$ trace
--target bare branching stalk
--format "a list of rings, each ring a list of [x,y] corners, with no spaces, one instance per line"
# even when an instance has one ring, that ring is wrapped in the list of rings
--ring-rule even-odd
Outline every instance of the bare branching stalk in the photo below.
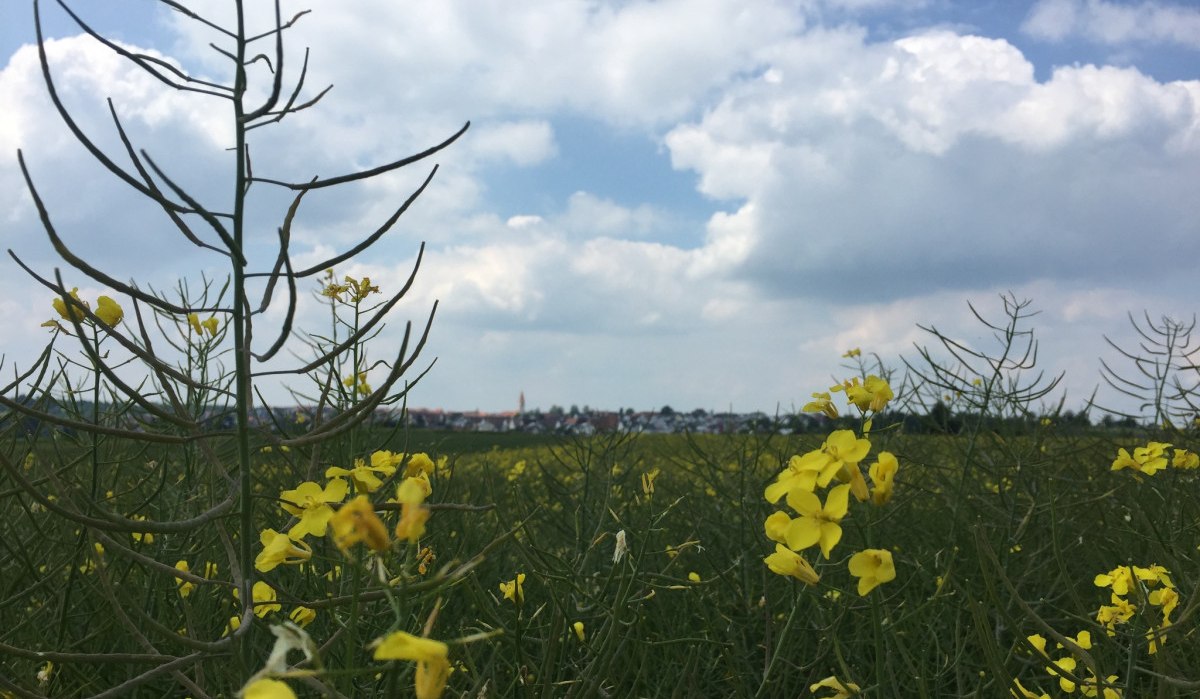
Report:
[[[298,71],[291,70],[285,38],[307,10],[284,21],[278,0],[269,27],[248,27],[245,2],[233,0],[230,25],[205,17],[179,2],[161,0],[165,6],[217,33],[212,49],[231,63],[229,83],[198,78],[184,67],[104,38],[62,0],[56,2],[79,29],[165,86],[201,102],[195,109],[225,109],[232,122],[234,162],[222,200],[186,190],[175,176],[189,165],[151,156],[122,125],[121,104],[105,104],[122,149],[109,155],[63,103],[43,30],[42,2],[34,0],[35,31],[42,74],[52,105],[76,140],[109,173],[156,206],[190,251],[190,270],[206,264],[224,267],[229,280],[218,290],[205,278],[197,294],[182,280],[176,298],[112,275],[72,251],[35,182],[45,174],[19,150],[16,158],[48,240],[68,269],[43,276],[9,251],[16,263],[57,298],[50,343],[35,363],[0,391],[6,435],[31,430],[27,454],[0,453],[0,469],[30,500],[79,533],[66,590],[59,601],[60,634],[52,657],[82,677],[90,664],[139,664],[150,668],[95,695],[116,696],[171,676],[186,694],[208,696],[194,680],[235,645],[243,672],[252,672],[261,643],[252,606],[259,525],[254,454],[262,444],[308,449],[315,455],[320,444],[357,428],[379,407],[399,401],[415,381],[406,378],[429,337],[433,311],[414,338],[411,323],[381,382],[336,404],[337,414],[325,415],[289,435],[255,421],[255,402],[263,383],[326,372],[326,386],[337,386],[339,367],[367,372],[362,345],[381,331],[385,319],[411,288],[420,265],[419,255],[405,286],[355,321],[353,331],[339,342],[322,344],[315,360],[285,370],[266,366],[297,336],[298,280],[316,275],[367,251],[391,229],[431,182],[437,166],[378,228],[348,249],[300,270],[294,266],[290,235],[304,195],[314,189],[353,184],[428,159],[460,138],[467,124],[430,149],[363,170],[324,178],[305,173],[297,183],[254,175],[250,153],[251,133],[318,104],[332,86],[308,92],[308,49]],[[146,588],[183,585],[231,587],[239,594],[241,626],[231,634],[212,637],[213,628],[178,630],[160,624],[130,581]],[[296,192],[278,227],[275,250],[261,258],[248,252],[265,244],[248,225],[254,185]],[[194,575],[158,558],[203,544],[228,551],[225,579]],[[39,437],[83,453],[86,469],[58,468],[37,447]],[[99,618],[71,591],[93,586],[80,573],[99,566],[101,586],[86,594],[90,606],[103,599],[111,611]],[[67,280],[86,280],[114,291],[119,300],[80,300]],[[114,493],[110,489],[140,469],[143,486],[132,493]],[[46,650],[0,646],[0,654],[26,658]],[[144,545],[157,536],[171,537],[171,547],[128,546],[129,535]],[[107,651],[96,653],[93,626],[101,625]],[[81,360],[64,348],[62,338],[77,341]],[[253,281],[264,281],[261,297],[251,298]],[[273,328],[266,321],[268,310],[283,320]],[[126,461],[130,449],[141,455],[140,464]],[[87,373],[87,383],[76,383],[75,370]],[[44,584],[32,573],[30,590]],[[79,627],[68,620],[90,618]]]

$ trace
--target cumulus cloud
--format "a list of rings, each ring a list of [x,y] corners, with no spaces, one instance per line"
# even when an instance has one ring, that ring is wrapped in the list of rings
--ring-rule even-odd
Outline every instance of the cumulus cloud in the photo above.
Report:
[[[1190,48],[1200,48],[1200,10],[1190,6],[1157,2],[1119,3],[1106,0],[1040,0],[1031,9],[1021,27],[1023,32],[1035,38],[1056,42],[1077,36],[1105,45],[1118,45],[1137,42],[1174,44]]]
[[[328,12],[319,19],[305,18],[287,35],[294,45],[319,45],[311,67],[314,84],[333,83],[338,91],[353,97],[357,112],[403,113],[411,119],[414,105],[425,115],[487,115],[490,110],[543,111],[564,110],[625,124],[659,124],[690,112],[715,89],[756,66],[758,50],[803,27],[804,17],[778,1],[674,0],[600,4],[567,0],[541,0],[519,3],[454,0],[415,7],[379,0],[357,4],[355,12]],[[178,15],[171,17],[194,59],[216,66],[220,63],[206,47],[212,33]],[[196,12],[217,18],[229,14],[225,2],[200,0],[190,5]],[[251,7],[251,26],[265,26],[270,21],[268,7]],[[296,10],[287,2],[284,15]]]
[[[553,157],[556,153],[553,130],[550,124],[542,119],[534,121],[514,121],[477,125],[463,145],[472,150],[473,154],[485,160],[501,160],[520,166],[534,165]]]
[[[1038,82],[1028,61],[1007,41],[938,31],[882,44],[869,44],[859,32],[845,31],[812,39],[808,35],[775,48],[769,80],[746,81],[732,89],[699,120],[676,127],[664,138],[676,167],[695,171],[701,191],[753,207],[755,218],[738,238],[748,246],[731,258],[743,279],[755,280],[767,295],[865,299],[915,295],[937,288],[971,288],[981,283],[1020,284],[1044,277],[1107,280],[1145,249],[1195,250],[1196,216],[1178,216],[1197,169],[1200,81],[1161,84],[1131,69],[1085,66],[1058,69],[1048,81]],[[812,40],[827,50],[813,52]]]

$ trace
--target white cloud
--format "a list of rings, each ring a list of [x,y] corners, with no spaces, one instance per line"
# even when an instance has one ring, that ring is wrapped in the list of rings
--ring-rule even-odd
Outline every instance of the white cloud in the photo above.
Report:
[[[1147,249],[1198,252],[1196,215],[1180,215],[1180,205],[1196,213],[1187,190],[1200,171],[1194,156],[1199,145],[1200,81],[1160,83],[1133,70],[1085,66],[1058,69],[1049,81],[1038,83],[1027,60],[1008,42],[941,31],[873,45],[856,32],[801,37],[771,50],[780,81],[744,80],[700,119],[674,128],[664,139],[676,167],[694,170],[705,194],[744,201],[738,213],[755,212],[738,234],[736,251],[718,258],[741,279],[754,281],[766,294],[861,299],[917,295],[936,288],[966,288],[982,284],[1019,284],[1043,277],[1106,280]]]
[[[665,230],[670,223],[668,216],[653,207],[644,204],[631,208],[623,206],[610,199],[602,198],[587,192],[579,191],[572,194],[567,201],[567,207],[563,214],[554,219],[558,225],[579,237],[611,236],[639,238]]]
[[[657,124],[683,115],[739,72],[755,68],[759,49],[803,27],[803,18],[783,1],[755,0],[733,3],[722,0],[669,0],[599,4],[574,0],[541,0],[517,3],[456,0],[416,6],[376,0],[358,4],[355,12],[331,12],[302,19],[287,35],[294,45],[317,45],[311,65],[313,84],[333,83],[344,101],[350,95],[356,111],[452,116],[485,116],[503,110],[536,111],[565,109],[599,119],[629,124]],[[180,16],[172,19],[198,57],[212,55],[205,47],[211,33]],[[189,6],[205,16],[221,17],[228,12],[218,0],[201,0]],[[265,26],[269,17],[266,6],[252,9],[250,26]],[[285,6],[285,17],[295,10]]]
[[[474,156],[487,160],[503,160],[519,166],[535,165],[555,156],[557,152],[552,126],[543,120],[514,121],[477,125],[471,130],[463,146],[471,150]]]
[[[1200,48],[1200,9],[1190,6],[1157,2],[1119,3],[1106,0],[1040,0],[1030,11],[1022,25],[1022,31],[1033,37],[1049,41],[1061,41],[1073,36],[1081,36],[1091,41],[1108,45],[1118,45],[1137,42],[1174,44],[1192,48]]]

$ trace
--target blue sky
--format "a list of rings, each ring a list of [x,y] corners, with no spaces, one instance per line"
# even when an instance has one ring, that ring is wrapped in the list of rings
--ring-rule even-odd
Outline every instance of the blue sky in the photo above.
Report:
[[[373,251],[338,269],[394,288],[407,275],[419,240],[429,245],[421,277],[373,352],[384,357],[406,319],[421,321],[435,298],[441,304],[428,351],[439,362],[410,399],[414,405],[509,410],[522,390],[531,405],[787,411],[844,373],[839,355],[853,346],[876,352],[893,367],[931,341],[916,325],[933,325],[982,350],[994,342],[972,319],[967,301],[996,318],[1004,292],[1034,301],[1043,369],[1066,372],[1066,402],[1076,406],[1097,386],[1105,336],[1130,344],[1127,312],[1190,318],[1197,307],[1193,263],[1200,251],[1200,207],[1194,194],[1200,163],[1200,10],[1190,4],[1096,0],[981,2],[858,0],[677,0],[395,3],[371,0],[347,9],[314,8],[288,35],[294,58],[311,46],[310,86],[335,85],[319,108],[254,135],[255,168],[288,180],[333,174],[423,149],[472,120],[467,137],[437,158],[442,169],[422,200]],[[224,271],[167,234],[154,212],[97,170],[64,134],[39,85],[28,3],[1,0],[0,101],[0,151],[22,149],[66,239],[115,273],[162,288]],[[51,61],[66,98],[98,141],[113,144],[103,100],[111,96],[136,139],[207,201],[224,202],[228,131],[222,105],[168,93],[72,27],[55,4],[45,6]],[[298,258],[314,261],[374,228],[426,173],[422,168],[307,200],[295,234]],[[77,9],[95,28],[128,44],[169,54],[197,75],[219,78],[228,73],[206,44],[214,37],[151,2],[80,2]],[[0,161],[0,234],[4,244],[44,271],[54,265],[11,155]],[[11,265],[0,299],[10,329],[0,340],[8,365],[26,366],[40,345],[50,296],[30,289]],[[286,199],[264,188],[256,193],[251,221],[268,242]],[[228,3],[205,0],[190,6],[217,19]],[[306,300],[301,319],[319,331],[320,308]],[[82,279],[70,282],[92,297],[106,290]],[[284,3],[285,16],[308,6]]]

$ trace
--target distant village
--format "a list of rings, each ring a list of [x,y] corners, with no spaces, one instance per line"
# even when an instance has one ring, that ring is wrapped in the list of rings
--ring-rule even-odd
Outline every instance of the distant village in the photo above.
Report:
[[[518,432],[534,434],[590,435],[613,432],[636,433],[708,433],[712,434],[763,433],[792,434],[856,428],[858,417],[848,416],[831,419],[819,413],[788,412],[772,415],[759,411],[743,413],[704,410],[678,411],[667,406],[651,411],[626,408],[613,411],[574,406],[526,409],[522,393],[516,410],[493,412],[381,406],[374,411],[372,423],[385,426],[406,424],[409,428],[469,432]],[[876,427],[899,424],[909,433],[933,432],[954,434],[961,431],[967,414],[955,412],[939,401],[926,415],[887,411],[875,419]],[[1050,417],[1031,415],[1006,418],[988,418],[993,428],[1008,422],[1013,428],[1051,420],[1061,428],[1076,429],[1135,430],[1139,425],[1132,417],[1117,418],[1106,413],[1094,426],[1086,413],[1064,412]],[[262,428],[302,424],[314,419],[314,408],[305,406],[256,406],[250,409],[249,424]],[[38,409],[50,416],[86,415],[91,413],[90,402],[80,401],[70,411],[53,398],[44,398]],[[156,422],[154,417],[136,408],[122,411],[116,425],[137,432]],[[206,409],[203,419],[211,428],[233,429],[235,420],[231,408]],[[39,428],[41,420],[29,414],[20,419],[31,434]],[[336,410],[327,406],[324,410],[326,419],[334,417]],[[34,401],[27,399],[20,401],[32,406]],[[9,411],[0,409],[0,419]]]
[[[454,431],[552,433],[582,435],[614,431],[660,433],[686,432],[701,433],[724,433],[753,431],[771,427],[777,422],[764,413],[719,413],[697,410],[691,412],[661,411],[635,411],[631,409],[616,412],[587,409],[572,411],[553,408],[547,411],[469,412],[450,411],[439,409],[409,409],[407,413],[410,427]]]
[[[500,412],[454,411],[439,409],[407,408],[405,412],[410,428],[459,431],[547,433],[581,435],[609,432],[673,433],[678,432],[705,433],[726,433],[778,429],[779,422],[763,412],[741,413],[726,412],[718,413],[699,409],[688,412],[676,411],[668,406],[656,411],[637,411],[631,408],[612,411],[573,406],[568,409],[552,405],[548,410],[526,409],[524,392],[519,395],[517,410]],[[808,416],[795,416],[805,423]]]

